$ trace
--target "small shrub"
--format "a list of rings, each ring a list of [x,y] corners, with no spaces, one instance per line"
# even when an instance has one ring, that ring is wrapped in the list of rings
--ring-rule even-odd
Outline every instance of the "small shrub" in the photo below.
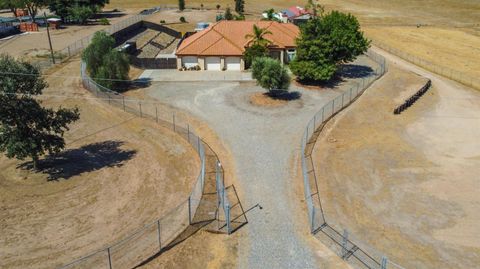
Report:
[[[101,18],[99,21],[100,24],[103,25],[110,25],[110,23],[108,19],[106,18]]]
[[[263,57],[254,59],[252,66],[252,77],[257,80],[257,84],[263,88],[268,90],[269,92],[288,91],[290,84],[291,79],[286,68],[277,60],[267,57]]]
[[[179,22],[186,23],[186,21],[185,17],[182,16],[182,18],[181,16],[179,20],[181,21]]]
[[[163,24],[167,22],[164,20],[160,20],[160,24],[161,23]]]

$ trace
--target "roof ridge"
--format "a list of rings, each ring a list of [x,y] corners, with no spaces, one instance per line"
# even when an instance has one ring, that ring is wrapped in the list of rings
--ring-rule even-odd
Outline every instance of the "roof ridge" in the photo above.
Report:
[[[212,31],[213,30],[225,39],[231,44],[235,47],[241,51],[242,51],[242,48],[238,47],[237,45],[224,35],[220,33],[212,27]]]
[[[215,24],[208,28],[200,32],[195,33],[200,35],[199,36],[184,47],[177,51],[178,52],[180,52],[184,50],[194,43],[199,39],[203,37],[215,27],[218,23],[215,23]]]

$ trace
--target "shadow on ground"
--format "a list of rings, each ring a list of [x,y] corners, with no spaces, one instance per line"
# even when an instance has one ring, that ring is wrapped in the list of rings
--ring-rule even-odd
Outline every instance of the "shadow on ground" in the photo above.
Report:
[[[120,167],[127,161],[137,154],[135,150],[124,150],[120,148],[124,143],[120,141],[105,141],[103,142],[86,145],[76,149],[67,150],[55,155],[49,156],[44,159],[39,161],[37,171],[48,175],[48,180],[68,179],[78,175],[108,167]],[[27,162],[19,166],[19,168],[33,170],[33,162]]]
[[[346,79],[355,79],[368,77],[374,74],[374,71],[370,66],[351,64],[345,64],[340,66],[332,79],[328,81],[323,81],[301,80],[297,80],[298,83],[304,86],[311,87],[317,87],[327,89],[333,89],[337,87],[342,83],[346,81]]]
[[[273,99],[279,100],[290,101],[300,99],[301,95],[301,93],[297,91],[292,91],[292,92],[281,90],[272,90],[266,93],[265,94],[265,95]]]
[[[367,77],[373,74],[373,70],[371,67],[362,65],[350,64],[345,64],[340,67],[338,71],[338,76],[342,77],[343,78],[351,79]]]

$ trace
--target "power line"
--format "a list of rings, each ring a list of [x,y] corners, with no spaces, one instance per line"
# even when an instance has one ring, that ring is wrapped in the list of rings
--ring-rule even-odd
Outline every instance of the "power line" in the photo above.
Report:
[[[0,92],[0,97],[1,95],[20,96],[24,96],[38,99],[47,98],[57,98],[68,99],[89,100],[94,100],[113,101],[132,102],[144,104],[152,104],[165,105],[160,102],[156,101],[146,101],[138,99],[132,99],[119,94],[121,98],[115,99],[117,98],[108,98],[92,97],[72,96],[64,95],[60,95],[44,94],[38,95],[19,93],[10,93]]]
[[[0,74],[5,75],[24,76],[42,76],[46,77],[65,78],[73,78],[82,79],[82,77],[80,76],[59,75],[51,75],[36,73],[28,73],[10,72],[6,72],[0,71]],[[146,81],[130,80],[115,79],[101,78],[91,78],[95,80],[111,81],[122,82],[141,83],[150,83],[150,80],[149,82],[147,78]]]

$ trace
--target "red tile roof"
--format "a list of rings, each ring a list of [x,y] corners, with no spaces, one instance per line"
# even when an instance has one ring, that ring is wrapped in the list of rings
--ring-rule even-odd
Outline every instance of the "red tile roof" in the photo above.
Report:
[[[252,33],[254,24],[261,28],[265,28],[272,33],[263,36],[272,43],[269,47],[282,49],[296,47],[295,40],[299,33],[299,28],[292,24],[287,24],[270,21],[221,21],[214,24],[202,31],[194,34],[183,41],[177,50],[176,55],[223,56],[241,56],[251,40],[245,38],[245,36]]]

